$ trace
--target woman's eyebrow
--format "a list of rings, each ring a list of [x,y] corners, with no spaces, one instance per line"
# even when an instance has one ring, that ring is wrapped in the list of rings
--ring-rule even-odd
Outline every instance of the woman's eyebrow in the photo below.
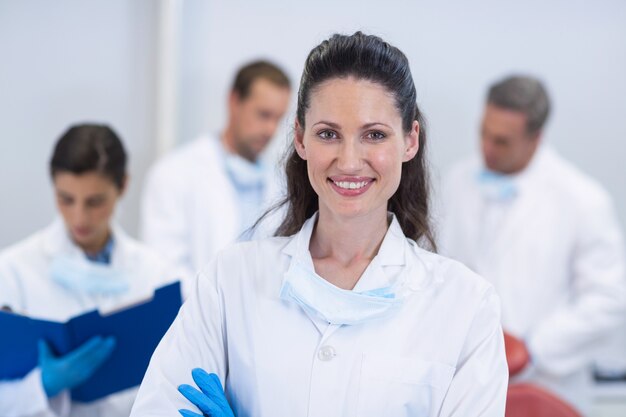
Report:
[[[61,190],[57,190],[56,192],[58,196],[65,198],[73,198],[73,196],[71,194]]]
[[[94,194],[96,195],[91,195],[86,198],[87,201],[97,201],[106,199],[106,195],[104,194]]]
[[[363,124],[363,128],[367,129],[368,128],[373,127],[378,125],[383,126],[390,128],[392,127],[386,124],[381,122],[371,122],[373,123],[368,123],[364,125]]]
[[[336,123],[322,120],[312,125],[315,126],[320,124],[324,124],[336,129],[339,129],[340,127],[340,125]]]
[[[339,129],[340,125],[336,123],[327,121],[320,121],[312,125],[315,126],[319,124],[323,124],[331,127],[335,129]],[[380,122],[372,122],[371,123],[367,123],[361,127],[367,129],[368,128],[373,127],[378,125],[383,126],[390,128],[390,126],[384,123]]]

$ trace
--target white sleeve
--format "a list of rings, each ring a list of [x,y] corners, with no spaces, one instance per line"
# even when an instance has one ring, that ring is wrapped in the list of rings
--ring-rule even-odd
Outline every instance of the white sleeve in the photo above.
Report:
[[[59,417],[68,415],[69,411],[69,397],[65,392],[49,401],[42,384],[41,376],[41,372],[39,368],[35,368],[28,375],[21,379],[0,381],[0,416],[5,417]]]
[[[477,314],[474,318],[458,361],[456,370],[439,414],[440,417],[462,417],[469,416],[500,417],[504,416],[507,389],[508,385],[508,368],[505,354],[503,333],[500,322],[500,300],[491,287],[484,296]]]
[[[141,200],[140,219],[140,236],[141,240],[175,265],[177,274],[188,279],[194,277],[195,272],[192,266],[191,238],[187,220],[189,205],[187,201],[189,196],[185,195],[185,185],[180,173],[174,171],[173,166],[164,164],[163,160],[153,168],[147,176]]]
[[[174,322],[160,343],[152,357],[131,413],[131,417],[148,416],[178,416],[178,409],[185,408],[193,410],[194,406],[177,391],[177,387],[183,383],[193,385],[191,374],[193,368],[202,368],[210,373],[216,373],[224,384],[227,371],[227,363],[225,343],[225,331],[223,323],[223,308],[217,282],[218,268],[215,260],[197,276],[195,290],[184,304]]]
[[[626,317],[626,283],[625,250],[620,226],[608,197],[588,207],[587,211],[580,216],[578,238],[574,248],[571,267],[573,292],[571,301],[545,319],[527,338],[528,347],[534,364],[539,368],[553,375],[566,375],[591,364],[595,350],[599,343],[613,331],[617,331]]]
[[[5,251],[0,254],[0,309],[3,309],[19,313],[24,310],[24,302],[23,291],[19,283],[19,274],[17,273],[11,258]]]
[[[70,403],[69,395],[63,393],[49,400],[44,390],[41,378],[41,372],[39,368],[35,368],[24,377],[20,379],[0,380],[0,417],[35,417],[64,416],[69,413]],[[19,283],[19,278],[13,269],[14,261],[4,253],[0,258],[0,308],[8,307],[17,313],[23,312],[25,302],[22,288]]]

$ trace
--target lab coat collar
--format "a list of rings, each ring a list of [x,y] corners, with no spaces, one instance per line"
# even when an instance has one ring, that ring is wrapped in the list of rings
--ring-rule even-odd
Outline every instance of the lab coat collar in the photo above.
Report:
[[[219,146],[221,159],[225,170],[235,188],[238,192],[245,191],[249,189],[262,188],[265,183],[267,178],[265,166],[260,159],[255,162],[252,162],[235,153],[232,153],[223,146]]]
[[[519,172],[514,174],[508,174],[507,177],[511,180],[515,187],[516,193],[518,195],[528,194],[537,184],[536,180],[538,175],[543,171],[542,167],[546,165],[546,160],[549,159],[553,152],[550,146],[546,144],[539,144],[534,156],[532,158],[526,168]],[[487,170],[483,160],[478,166],[477,170]]]
[[[389,227],[377,254],[370,263],[355,286],[354,291],[363,292],[385,287],[391,285],[390,279],[385,272],[384,267],[393,266],[404,266],[406,262],[406,251],[412,250],[408,241],[404,234],[398,221],[393,213],[388,213],[391,218],[391,223]],[[309,249],[310,240],[318,217],[317,211],[313,216],[306,221],[300,230],[283,249],[283,253],[292,257],[292,262],[297,261],[314,272],[314,266]]]
[[[58,218],[44,231],[43,248],[45,254],[50,257],[65,255],[75,257],[85,256],[81,248],[76,245],[72,240],[62,219]],[[115,243],[112,252],[110,266],[115,267],[125,264],[126,260],[121,258],[121,254],[129,253],[127,249],[130,243],[130,239],[122,229],[115,223],[111,225],[112,237]]]
[[[517,174],[514,175],[513,178],[520,192],[523,193],[528,192],[536,184],[535,180],[539,171],[541,173],[541,168],[544,164],[548,154],[551,152],[549,145],[544,144],[540,144],[537,149],[533,157],[526,168]]]

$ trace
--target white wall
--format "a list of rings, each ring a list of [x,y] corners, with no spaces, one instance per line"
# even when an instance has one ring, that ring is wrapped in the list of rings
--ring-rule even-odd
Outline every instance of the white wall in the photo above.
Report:
[[[420,1],[319,0],[314,2],[293,2],[280,0],[248,1],[216,1],[186,0],[184,8],[183,57],[181,71],[181,139],[186,140],[203,131],[220,129],[225,119],[225,99],[234,72],[241,63],[256,57],[270,57],[284,65],[296,84],[306,56],[310,49],[334,32],[350,33],[358,29],[380,35],[403,50],[410,59],[418,90],[418,100],[429,121],[431,160],[436,173],[440,173],[461,156],[476,149],[479,120],[487,85],[512,71],[531,72],[546,81],[554,102],[554,110],[545,137],[566,156],[605,185],[614,196],[622,222],[626,225],[626,192],[624,188],[626,149],[626,3],[620,0],[578,1],[554,0],[528,0],[521,2],[493,0],[432,2]],[[293,107],[286,124],[293,123]],[[284,141],[287,137],[283,130],[277,139]]]
[[[151,0],[115,0],[86,2],[79,0],[42,1],[30,0],[12,1],[2,0],[0,6],[0,249],[48,224],[55,214],[47,167],[54,143],[69,125],[76,122],[93,121],[110,123],[123,139],[130,155],[131,182],[129,191],[118,211],[120,222],[133,233],[136,227],[138,191],[143,174],[153,155],[153,109],[156,3]]]

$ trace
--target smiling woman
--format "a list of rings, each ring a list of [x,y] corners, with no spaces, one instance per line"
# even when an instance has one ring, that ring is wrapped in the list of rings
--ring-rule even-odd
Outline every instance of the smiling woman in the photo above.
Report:
[[[399,50],[383,42],[377,42],[376,37],[356,36],[346,38],[336,37],[324,42],[318,47],[312,50],[306,62],[298,95],[298,106],[296,120],[296,140],[287,160],[286,170],[288,193],[283,205],[287,205],[289,214],[285,218],[277,234],[286,236],[296,233],[307,219],[318,209],[316,192],[306,173],[311,170],[299,146],[304,138],[304,132],[315,127],[319,133],[329,139],[341,133],[331,128],[341,127],[332,122],[337,118],[327,104],[346,111],[355,103],[359,110],[352,113],[361,120],[364,137],[371,142],[383,141],[386,137],[386,142],[412,141],[402,145],[407,154],[402,156],[402,164],[395,164],[400,170],[403,181],[398,183],[396,192],[389,196],[389,210],[395,213],[406,236],[417,241],[421,240],[434,250],[435,245],[428,221],[429,196],[428,191],[428,172],[426,168],[426,133],[424,120],[416,101],[416,92],[407,59]],[[316,119],[312,124],[331,122],[325,130],[323,125],[311,127],[307,117]],[[315,106],[311,115],[312,100],[324,100],[321,106]],[[330,118],[324,119],[320,113],[331,114]],[[360,87],[353,86],[356,81],[360,83]]]
[[[248,415],[259,416],[503,416],[508,374],[497,298],[492,287],[460,264],[425,250],[433,247],[428,218],[428,182],[425,157],[426,137],[407,58],[401,51],[378,38],[358,32],[351,36],[335,35],[312,50],[305,64],[299,91],[294,140],[286,162],[287,194],[282,204],[287,212],[275,238],[237,244],[221,252],[198,276],[196,289],[153,355],[131,416],[170,416],[178,410],[184,417]]]
[[[308,177],[313,189],[320,199],[320,216],[336,215],[342,218],[341,203],[347,203],[351,206],[348,215],[370,213],[381,218],[380,212],[386,213],[388,201],[398,189],[401,175],[401,163],[412,159],[418,150],[419,124],[415,121],[410,132],[404,134],[400,115],[395,108],[393,100],[382,85],[351,77],[344,79],[333,79],[320,85],[311,99],[311,108],[306,116],[307,127],[296,124],[296,150],[300,158],[307,162]],[[364,198],[344,199],[345,195]]]

